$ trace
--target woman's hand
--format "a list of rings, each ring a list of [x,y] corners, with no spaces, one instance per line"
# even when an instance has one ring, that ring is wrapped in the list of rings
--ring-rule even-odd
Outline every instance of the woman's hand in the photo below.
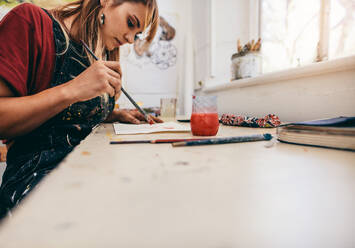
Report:
[[[89,100],[106,93],[115,98],[118,99],[121,93],[121,70],[120,63],[115,61],[103,61],[99,60],[101,61],[96,61],[89,67],[75,78],[68,83],[69,89],[74,96],[77,101],[85,101]]]
[[[139,111],[135,109],[133,110],[124,109],[120,109],[118,110],[114,110],[110,115],[105,122],[119,122],[123,123],[140,124],[147,123],[145,120],[144,115],[139,112]],[[162,123],[164,122],[160,119],[151,115],[149,115],[149,119],[153,120],[153,123]]]

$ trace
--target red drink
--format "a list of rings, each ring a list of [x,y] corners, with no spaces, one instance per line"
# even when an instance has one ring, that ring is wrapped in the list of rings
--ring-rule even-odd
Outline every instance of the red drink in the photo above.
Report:
[[[192,113],[191,118],[191,126],[192,134],[198,136],[214,136],[217,134],[219,127],[219,118],[217,113]]]

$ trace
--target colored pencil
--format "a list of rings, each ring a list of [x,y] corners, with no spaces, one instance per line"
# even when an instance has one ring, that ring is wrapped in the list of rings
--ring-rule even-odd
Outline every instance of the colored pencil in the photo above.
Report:
[[[125,91],[123,87],[121,87],[122,92],[124,93],[129,100],[136,108],[139,112],[143,114],[146,121],[151,124],[151,122],[148,118],[148,116],[146,112],[141,108],[140,107],[133,99],[128,93],[128,92]],[[90,53],[95,60],[99,60],[98,59],[96,56],[82,39],[81,42],[86,50]]]
[[[260,141],[271,140],[273,135],[269,134],[257,134],[259,135],[241,136],[232,137],[216,138],[208,139],[192,141],[188,141],[172,143],[173,148],[174,147],[189,146],[210,145],[223,144],[234,143],[251,142],[256,141]]]
[[[118,144],[131,144],[148,143],[152,144],[165,143],[173,143],[180,142],[191,141],[204,140],[202,139],[158,139],[154,140],[141,140],[123,141],[112,141],[109,143],[113,145]]]

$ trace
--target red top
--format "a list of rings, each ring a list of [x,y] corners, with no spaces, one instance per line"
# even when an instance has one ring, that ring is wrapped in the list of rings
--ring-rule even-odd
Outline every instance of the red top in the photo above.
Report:
[[[18,6],[11,10],[0,22],[0,77],[13,91],[16,96],[21,96],[32,95],[49,88],[53,76],[55,61],[55,45],[52,25],[52,21],[48,15],[40,8],[32,4],[25,3]]]

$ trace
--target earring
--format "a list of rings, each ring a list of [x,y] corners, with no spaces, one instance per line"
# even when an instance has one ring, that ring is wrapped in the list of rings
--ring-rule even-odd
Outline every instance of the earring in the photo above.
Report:
[[[100,17],[100,24],[103,25],[104,25],[105,21],[105,15],[102,13]]]

